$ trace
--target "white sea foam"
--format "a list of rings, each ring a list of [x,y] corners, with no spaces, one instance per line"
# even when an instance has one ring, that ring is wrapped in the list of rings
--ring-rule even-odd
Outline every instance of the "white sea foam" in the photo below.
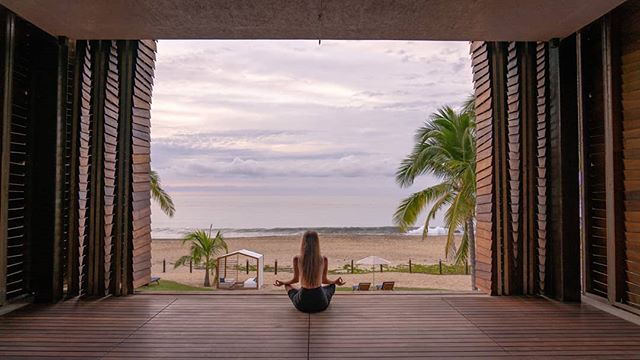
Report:
[[[448,232],[446,228],[441,227],[437,226],[439,227],[429,227],[428,231],[428,235],[446,235]],[[409,235],[422,235],[424,230],[424,226],[411,230],[408,231],[404,234]]]

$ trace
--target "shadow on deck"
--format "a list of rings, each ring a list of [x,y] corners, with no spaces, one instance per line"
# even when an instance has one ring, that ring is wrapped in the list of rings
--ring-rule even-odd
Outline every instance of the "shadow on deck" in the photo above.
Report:
[[[388,295],[336,296],[329,311],[309,316],[293,309],[285,295],[137,295],[124,298],[110,298],[94,301],[69,301],[54,305],[34,305],[0,317],[0,357],[119,358],[337,358],[527,358],[571,357],[580,358],[640,358],[640,327],[584,304],[562,304],[538,298],[506,298],[464,295],[454,296],[432,295]]]

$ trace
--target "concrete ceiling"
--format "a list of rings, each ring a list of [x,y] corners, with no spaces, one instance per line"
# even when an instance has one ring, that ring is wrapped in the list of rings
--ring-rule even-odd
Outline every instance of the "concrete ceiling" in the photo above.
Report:
[[[544,40],[567,36],[621,4],[625,0],[0,0],[1,4],[52,34],[78,39],[352,39],[408,40]]]

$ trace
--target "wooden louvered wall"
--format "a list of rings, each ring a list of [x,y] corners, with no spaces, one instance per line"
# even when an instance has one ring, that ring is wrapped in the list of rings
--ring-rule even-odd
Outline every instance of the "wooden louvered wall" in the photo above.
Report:
[[[137,45],[137,56],[134,68],[133,106],[132,118],[133,122],[132,141],[133,148],[132,209],[133,237],[132,242],[133,286],[137,287],[149,283],[151,275],[151,245],[150,172],[150,117],[151,101],[155,63],[156,42],[152,41],[139,41]]]
[[[0,39],[2,50],[2,142],[0,161],[0,288],[0,305],[17,298],[34,295],[35,300],[46,301],[59,298],[62,294],[64,269],[64,250],[68,236],[64,225],[68,220],[67,208],[69,191],[69,158],[67,154],[67,88],[68,64],[67,43],[48,34],[0,7],[0,15],[3,33]]]
[[[150,230],[150,109],[155,61],[155,41],[71,41],[54,38],[0,7],[0,20],[4,33],[0,40],[0,47],[4,56],[0,59],[2,124],[0,133],[0,305],[15,298],[32,294],[39,301],[53,301],[66,297],[82,296],[125,295],[150,281],[151,239]]]
[[[493,293],[494,281],[494,203],[493,158],[493,127],[491,81],[491,74],[489,58],[489,49],[486,42],[472,42],[471,47],[471,52],[475,93],[476,115],[476,144],[477,148],[476,171],[477,186],[476,231],[476,258],[475,271],[477,288],[487,293]]]
[[[525,43],[489,43],[475,42],[471,44],[477,107],[477,216],[479,241],[477,247],[479,272],[476,277],[481,290],[497,295],[524,294],[533,294],[544,291],[547,199],[547,175],[546,171],[547,131],[546,84],[547,80],[545,44]]]
[[[626,5],[618,18],[621,33],[619,34],[621,41],[621,84],[622,112],[623,122],[622,126],[624,169],[623,175],[624,183],[624,244],[619,244],[623,249],[620,276],[623,280],[620,293],[623,302],[632,306],[636,309],[640,309],[640,24],[637,20],[640,16],[640,2],[632,1]]]

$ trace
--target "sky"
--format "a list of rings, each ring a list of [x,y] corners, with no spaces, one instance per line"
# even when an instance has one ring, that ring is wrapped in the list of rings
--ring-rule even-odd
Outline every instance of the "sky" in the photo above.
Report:
[[[400,200],[411,192],[435,183],[436,179],[425,175],[410,189],[399,189],[393,178],[400,161],[412,150],[414,132],[439,107],[446,104],[459,106],[472,91],[472,83],[468,42],[352,41],[267,41],[263,40],[203,41],[163,41],[158,42],[158,49],[152,109],[152,168],[159,173],[164,187],[176,202],[176,217],[169,219],[154,205],[152,219],[155,228],[227,227],[232,228],[350,226],[392,226],[392,215]]]

